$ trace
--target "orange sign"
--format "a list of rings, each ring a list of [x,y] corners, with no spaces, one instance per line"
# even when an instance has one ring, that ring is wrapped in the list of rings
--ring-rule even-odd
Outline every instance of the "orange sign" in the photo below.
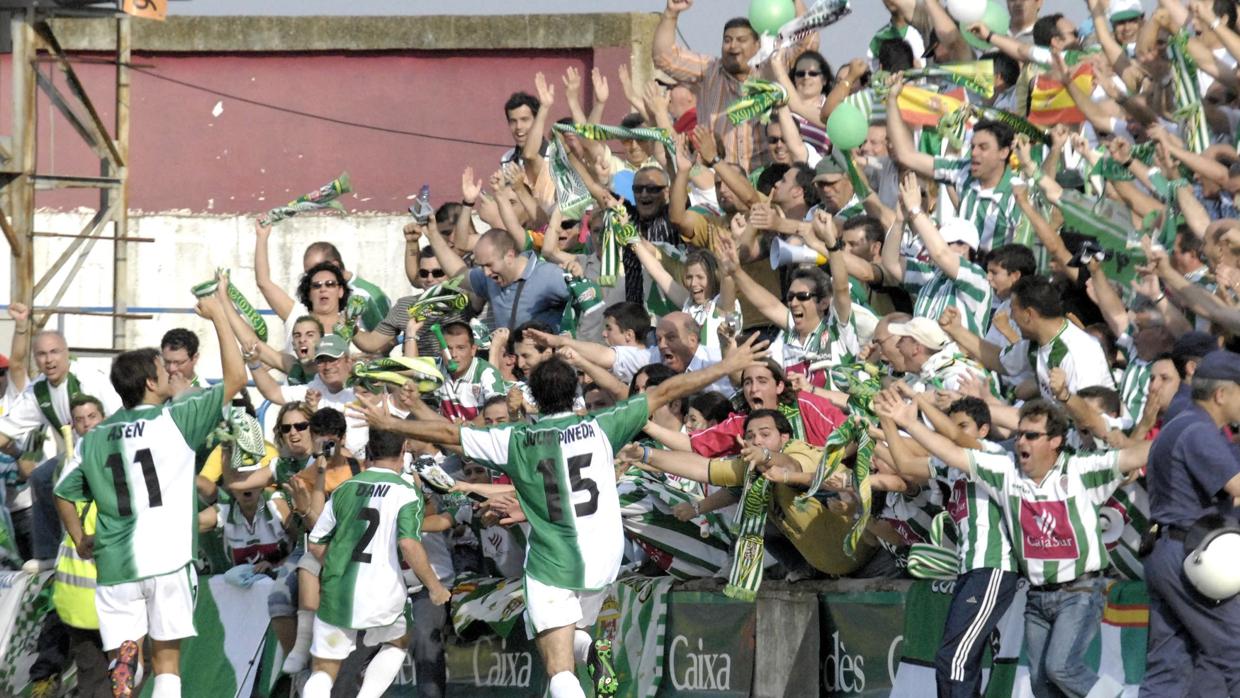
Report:
[[[165,20],[168,0],[123,0],[121,9],[125,13],[133,16],[161,21]]]

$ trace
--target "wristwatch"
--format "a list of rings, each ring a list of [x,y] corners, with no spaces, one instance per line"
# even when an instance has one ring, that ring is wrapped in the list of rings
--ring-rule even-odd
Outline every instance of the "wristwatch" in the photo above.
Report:
[[[842,237],[837,237],[835,244],[827,248],[829,252],[837,252],[844,249],[845,243]]]

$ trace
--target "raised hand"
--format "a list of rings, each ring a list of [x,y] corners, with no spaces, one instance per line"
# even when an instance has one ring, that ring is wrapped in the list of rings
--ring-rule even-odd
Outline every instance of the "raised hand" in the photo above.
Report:
[[[461,181],[462,196],[464,201],[469,202],[476,202],[482,190],[482,183],[481,179],[476,179],[474,170],[472,166],[468,166],[463,170]]]
[[[716,140],[715,142],[714,133],[705,125],[699,125],[693,130],[692,140],[698,154],[704,163],[711,163],[716,161],[719,155]]]
[[[666,12],[670,14],[676,15],[691,8],[694,0],[667,0]]]
[[[555,93],[554,86],[549,84],[541,71],[535,74],[535,86],[542,108],[546,108],[554,104],[555,98]]]
[[[921,189],[916,174],[909,170],[902,178],[899,185],[900,197],[900,201],[906,213],[921,209],[922,197]]]
[[[569,66],[562,77],[562,81],[565,87],[565,96],[568,101],[573,102],[580,102],[581,89],[582,81],[580,73],[576,67]]]
[[[593,87],[594,102],[600,104],[608,101],[610,94],[608,80],[597,67],[592,69],[591,76]]]
[[[758,341],[759,335],[754,332],[744,343],[740,344],[731,352],[727,356],[722,363],[727,365],[731,370],[727,371],[731,373],[763,360],[769,355],[766,350],[769,345],[768,341]]]
[[[837,243],[838,237],[833,216],[824,210],[819,209],[815,211],[814,219],[812,223],[812,228],[814,232],[823,242],[828,249],[834,248]]]
[[[12,302],[8,309],[8,315],[19,326],[23,325],[29,321],[30,317],[30,312],[29,307],[22,303],[18,302]]]
[[[953,329],[962,328],[961,319],[959,309],[954,306],[949,306],[938,316],[938,322],[941,328],[946,332],[950,334]]]

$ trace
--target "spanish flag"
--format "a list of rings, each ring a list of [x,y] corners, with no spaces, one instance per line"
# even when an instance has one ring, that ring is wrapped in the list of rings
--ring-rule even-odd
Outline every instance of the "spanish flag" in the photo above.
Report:
[[[901,91],[897,100],[903,121],[911,126],[936,127],[942,117],[956,111],[966,103],[964,89],[960,88],[947,92],[941,93],[918,87],[906,85]]]
[[[1071,124],[1083,123],[1086,118],[1070,95],[1065,85],[1043,74],[1035,79],[1030,101],[1029,121],[1035,125],[1048,126],[1058,123]],[[1076,66],[1071,78],[1073,83],[1087,96],[1094,90],[1094,78],[1091,64],[1081,63]]]

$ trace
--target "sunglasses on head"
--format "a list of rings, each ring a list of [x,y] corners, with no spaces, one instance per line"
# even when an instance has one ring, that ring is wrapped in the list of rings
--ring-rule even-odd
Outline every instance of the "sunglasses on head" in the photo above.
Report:
[[[794,78],[815,77],[819,77],[823,75],[822,71],[804,70],[797,70],[793,72]]]
[[[633,192],[638,195],[647,194],[655,194],[663,192],[667,187],[663,185],[634,185],[632,188]]]
[[[817,298],[816,294],[809,292],[788,292],[786,299],[788,301],[797,300],[803,302],[809,301],[813,299]]]
[[[309,422],[305,421],[288,424],[282,424],[278,425],[278,431],[284,436],[294,430],[301,432],[307,430],[309,426]]]
[[[420,278],[431,278],[429,277],[440,278],[445,276],[445,271],[442,269],[419,269],[418,273]]]
[[[310,287],[316,290],[323,288],[337,288],[340,284],[335,280],[323,281],[311,282]]]

